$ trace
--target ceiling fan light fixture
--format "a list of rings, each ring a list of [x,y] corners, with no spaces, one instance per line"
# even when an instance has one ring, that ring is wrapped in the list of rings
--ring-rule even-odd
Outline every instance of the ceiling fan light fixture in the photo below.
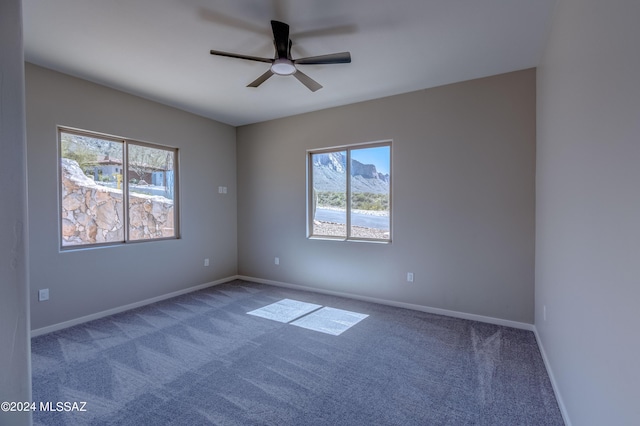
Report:
[[[275,60],[271,66],[271,71],[276,74],[285,76],[294,74],[296,72],[296,68],[291,60],[287,59],[280,58]]]

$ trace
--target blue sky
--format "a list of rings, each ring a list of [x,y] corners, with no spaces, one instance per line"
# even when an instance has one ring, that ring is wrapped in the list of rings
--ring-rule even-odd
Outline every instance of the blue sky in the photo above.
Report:
[[[351,152],[352,159],[356,160],[364,164],[374,164],[378,172],[385,174],[389,174],[390,154],[390,146],[383,146],[379,147],[360,149],[353,149]]]

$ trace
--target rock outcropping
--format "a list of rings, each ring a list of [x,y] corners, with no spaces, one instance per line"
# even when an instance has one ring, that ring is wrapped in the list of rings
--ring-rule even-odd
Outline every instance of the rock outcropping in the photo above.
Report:
[[[123,210],[122,190],[107,187],[97,184],[84,174],[76,161],[63,158],[61,162],[62,184],[62,245],[67,246],[124,241],[124,221],[122,215],[127,213]],[[164,197],[129,193],[129,240],[139,240],[174,236],[174,218],[173,201]]]
[[[339,192],[344,191],[346,167],[346,156],[339,152],[332,152],[324,154],[314,154],[313,160],[314,172],[313,178],[315,188],[320,191],[335,191]],[[356,160],[352,159],[350,173],[353,179],[352,184],[352,192],[387,193],[389,189],[390,175],[378,172],[375,164],[364,164]]]

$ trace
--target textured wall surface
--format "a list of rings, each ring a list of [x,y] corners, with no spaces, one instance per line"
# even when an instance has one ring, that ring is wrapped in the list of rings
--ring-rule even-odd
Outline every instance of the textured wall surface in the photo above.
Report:
[[[640,251],[640,166],[640,57],[638,53],[640,2],[633,0],[614,0],[605,3],[597,0],[559,0],[543,60],[538,70],[538,112],[536,250],[536,324],[571,421],[574,425],[640,425],[640,409],[637,385],[640,381],[638,325],[640,321],[640,263],[637,258]]]
[[[0,401],[30,401],[31,395],[28,284],[26,181],[26,164],[24,98],[24,73],[21,6],[21,0],[3,0],[0,4],[0,180],[0,297]],[[30,412],[8,413],[0,410],[0,424],[9,426],[30,424]]]
[[[235,128],[50,70],[26,64],[27,151],[28,155],[30,248],[32,330],[236,275],[237,271]],[[57,126],[88,130],[178,148],[180,167],[180,239],[133,243],[94,249],[60,250],[60,219],[58,193]],[[37,302],[37,289],[50,288],[50,301]],[[228,186],[228,194],[218,194],[217,186]],[[204,267],[204,258],[210,259],[210,266]]]
[[[531,69],[237,128],[238,168],[239,273],[244,275],[320,289],[456,311],[533,324],[535,132],[535,70]],[[392,244],[381,244],[306,239],[306,150],[392,139]],[[406,272],[414,272],[415,282],[406,283]],[[274,257],[279,257],[280,265],[274,265]]]

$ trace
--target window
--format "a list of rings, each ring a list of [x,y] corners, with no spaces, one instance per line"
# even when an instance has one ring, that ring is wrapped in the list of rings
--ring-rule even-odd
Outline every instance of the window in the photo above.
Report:
[[[59,128],[61,238],[61,247],[109,244],[158,239],[178,238],[177,167],[177,149],[133,141],[127,139],[63,128]]]
[[[336,148],[308,151],[308,236],[344,240],[378,241],[391,242],[391,141]]]

